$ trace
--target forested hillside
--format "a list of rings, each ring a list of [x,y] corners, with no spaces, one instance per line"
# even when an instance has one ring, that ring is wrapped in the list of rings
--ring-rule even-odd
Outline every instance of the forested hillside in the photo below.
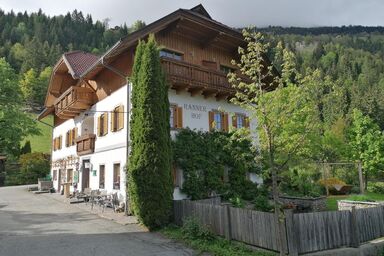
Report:
[[[0,9],[0,57],[4,57],[19,76],[21,90],[24,99],[28,105],[34,105],[41,106],[45,97],[47,82],[50,76],[51,68],[64,52],[75,50],[82,50],[93,53],[97,55],[101,54],[115,43],[120,38],[125,36],[132,31],[137,29],[145,25],[142,21],[138,21],[130,27],[125,24],[119,27],[108,28],[108,18],[104,21],[93,21],[91,15],[84,16],[82,12],[75,10],[71,13],[64,15],[49,17],[40,10],[36,13],[17,13],[12,12],[6,13]]]
[[[305,75],[310,71],[316,69],[320,70],[322,78],[329,82],[329,88],[325,89],[321,94],[327,94],[334,90],[338,91],[338,97],[333,104],[338,107],[334,109],[342,112],[347,119],[350,116],[352,109],[356,108],[362,110],[364,114],[368,115],[384,130],[384,28],[380,27],[359,27],[327,28],[271,28],[259,29],[265,34],[268,41],[275,47],[280,41],[295,54],[295,58],[296,66],[300,74]],[[274,59],[274,54],[272,51],[269,56]],[[290,34],[295,31],[298,34]]]

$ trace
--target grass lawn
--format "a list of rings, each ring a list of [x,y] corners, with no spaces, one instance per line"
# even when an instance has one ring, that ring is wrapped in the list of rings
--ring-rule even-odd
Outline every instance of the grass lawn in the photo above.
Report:
[[[198,255],[200,255],[206,252],[213,255],[228,256],[271,256],[276,255],[271,253],[254,251],[250,249],[243,244],[238,242],[228,241],[223,238],[216,236],[211,240],[197,239],[193,239],[185,237],[182,232],[182,229],[176,226],[169,226],[160,230],[162,234],[171,239],[176,240],[185,244],[190,247],[199,252]]]
[[[343,200],[362,201],[368,200],[373,201],[384,201],[384,194],[375,193],[371,192],[367,192],[363,195],[353,194],[349,195],[329,196],[327,199],[327,210],[332,211],[336,211],[337,209],[337,200]]]
[[[29,136],[26,138],[22,144],[22,146],[24,145],[25,141],[29,140],[31,144],[32,153],[33,152],[38,152],[49,153],[51,152],[52,138],[52,129],[51,127],[40,122],[36,121],[36,126],[40,129],[41,135],[33,136]],[[53,116],[50,115],[43,119],[42,121],[51,125],[53,124]],[[34,120],[37,116],[37,114],[32,114],[31,112],[31,116]]]

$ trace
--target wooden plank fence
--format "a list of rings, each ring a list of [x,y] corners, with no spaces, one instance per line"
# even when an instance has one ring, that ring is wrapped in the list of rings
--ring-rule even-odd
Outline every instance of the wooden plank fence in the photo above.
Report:
[[[303,213],[293,214],[292,210],[285,210],[285,219],[280,227],[285,236],[283,246],[284,252],[290,255],[333,249],[343,247],[357,247],[362,243],[384,236],[384,207],[375,207],[377,208],[357,209],[353,208],[352,211],[341,211],[323,212]],[[230,240],[237,240],[255,246],[275,251],[279,250],[276,225],[274,221],[274,214],[246,209],[234,208],[226,204],[221,204],[220,198],[214,198],[198,201],[182,200],[178,201],[174,201],[174,220],[176,224],[182,225],[184,219],[190,217],[195,217],[199,222],[207,227],[215,234],[225,237]]]

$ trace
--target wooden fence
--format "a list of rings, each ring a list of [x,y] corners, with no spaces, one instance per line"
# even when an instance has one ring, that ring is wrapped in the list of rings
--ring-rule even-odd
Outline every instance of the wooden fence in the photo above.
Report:
[[[280,227],[284,235],[283,249],[286,254],[293,255],[343,247],[357,247],[362,243],[384,236],[384,207],[375,207],[377,208],[357,209],[353,208],[352,211],[342,211],[303,213],[294,214],[291,210],[285,210],[285,217]],[[182,225],[184,219],[190,217],[195,217],[201,224],[206,226],[214,233],[231,240],[235,240],[259,247],[275,251],[279,250],[277,235],[277,227],[274,221],[274,214],[246,209],[230,207],[228,204],[221,204],[220,199],[212,199],[197,201],[182,200],[180,201],[174,201],[174,219],[176,224]]]

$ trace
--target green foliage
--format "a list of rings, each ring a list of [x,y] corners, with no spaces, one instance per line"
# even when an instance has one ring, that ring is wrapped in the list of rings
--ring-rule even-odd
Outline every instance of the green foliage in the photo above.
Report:
[[[6,153],[10,155],[17,156],[19,155],[20,145],[21,141],[28,135],[33,134],[38,134],[35,124],[31,118],[27,114],[22,111],[22,101],[20,95],[20,91],[17,84],[17,78],[15,72],[5,60],[3,57],[0,60],[0,132],[0,147],[1,153]]]
[[[20,151],[21,155],[29,153],[31,153],[31,144],[29,140],[27,140],[24,145],[21,149]]]
[[[231,256],[271,256],[275,254],[265,252],[261,252],[250,249],[245,245],[241,243],[227,240],[218,236],[214,236],[213,239],[201,239],[197,238],[195,239],[187,237],[183,234],[182,229],[175,226],[169,226],[161,230],[161,233],[167,237],[173,239],[183,242],[197,251],[198,255],[204,255],[204,253],[209,253],[210,255]]]
[[[184,220],[183,223],[182,229],[182,233],[186,239],[201,239],[209,241],[214,239],[214,235],[213,234],[207,227],[200,224],[196,218],[192,217],[191,217]]]
[[[382,194],[384,194],[384,182],[374,182],[370,184],[369,183],[368,190],[370,192]]]
[[[229,198],[229,202],[231,203],[233,207],[240,208],[244,208],[245,204],[243,200],[240,197],[237,196]]]
[[[366,177],[366,185],[368,175],[378,174],[376,172],[383,170],[384,166],[384,136],[377,124],[374,123],[368,116],[364,116],[362,112],[355,109],[352,116],[352,122],[351,126],[349,130],[349,134],[351,153],[351,158],[356,161],[361,161],[362,165],[363,171]]]
[[[348,197],[347,200],[356,201],[360,201],[372,202],[376,201],[372,199],[368,196],[366,195],[352,195]]]
[[[242,197],[250,191],[245,190],[245,185],[249,188],[253,188],[246,180],[246,172],[259,172],[255,157],[256,153],[252,147],[251,142],[247,136],[243,136],[241,131],[231,133],[195,131],[188,129],[182,129],[177,134],[173,143],[174,163],[183,170],[185,180],[183,184],[182,191],[195,200],[198,199],[206,198],[214,192],[223,194],[227,198],[238,196]],[[229,178],[227,183],[224,176]]]
[[[49,173],[50,169],[50,159],[48,155],[41,153],[29,153],[20,156],[19,161],[19,171],[14,174],[15,181],[12,181],[18,184],[36,184],[38,179],[38,178],[42,178],[46,177]]]
[[[169,121],[169,112],[168,89],[161,67],[158,47],[152,34],[146,43],[140,43],[136,53],[136,59],[140,58],[140,61],[135,62],[133,78],[132,112],[131,131],[131,153],[129,158],[128,175],[128,188],[133,212],[137,215],[142,223],[151,229],[159,227],[167,223],[170,217],[172,206],[172,196],[173,190],[171,174],[171,145]]]
[[[274,208],[269,201],[268,197],[264,195],[260,194],[253,200],[254,208],[255,210],[267,212],[272,212]]]
[[[297,167],[295,168],[291,168],[287,171],[282,174],[280,186],[281,191],[286,194],[291,196],[308,197],[317,197],[323,194],[323,189],[317,182],[319,178],[319,173],[313,170],[307,169],[302,169]]]

